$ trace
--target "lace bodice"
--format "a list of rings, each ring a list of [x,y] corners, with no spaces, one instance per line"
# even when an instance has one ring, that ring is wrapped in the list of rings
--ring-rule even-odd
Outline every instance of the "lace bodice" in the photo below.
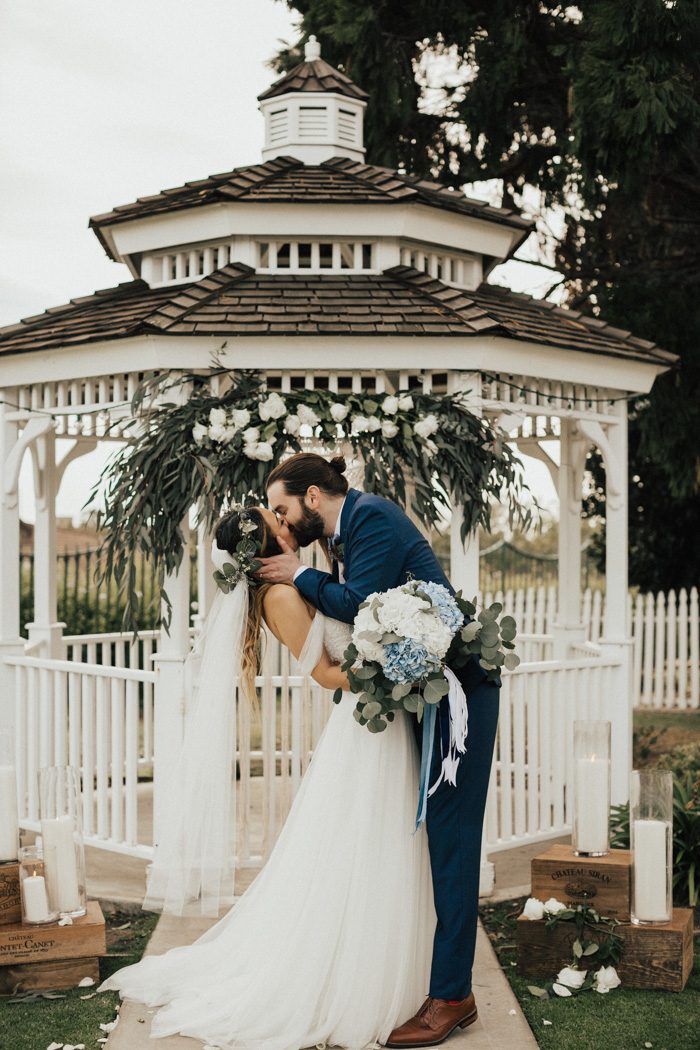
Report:
[[[352,634],[352,626],[341,621],[329,618],[325,618],[324,623],[324,646],[332,662],[342,662],[345,650],[350,643]]]

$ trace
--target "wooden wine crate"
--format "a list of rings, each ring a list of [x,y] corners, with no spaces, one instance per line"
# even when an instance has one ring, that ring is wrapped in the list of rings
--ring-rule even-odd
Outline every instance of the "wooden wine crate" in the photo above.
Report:
[[[551,897],[571,905],[581,904],[592,907],[601,915],[617,919],[621,922],[630,922],[630,906],[631,856],[630,850],[614,850],[605,856],[588,858],[576,856],[569,844],[554,844],[545,852],[533,858],[531,864],[532,896],[544,902]]]
[[[19,865],[16,861],[0,862],[0,926],[12,923],[18,923],[21,918],[21,911],[19,881]]]
[[[0,995],[10,995],[18,992],[76,988],[84,977],[91,977],[97,986],[100,981],[98,956],[85,958],[26,963],[0,967]],[[95,989],[95,985],[85,987],[85,994],[89,994]]]
[[[106,941],[105,922],[99,903],[95,901],[88,901],[86,916],[74,919],[72,925],[60,926],[56,923],[38,926],[15,923],[0,927],[0,966],[100,956],[106,955]]]
[[[675,908],[671,923],[655,926],[619,925],[616,931],[623,941],[622,957],[616,968],[624,987],[632,988],[683,991],[693,967],[693,913],[691,909]],[[573,958],[572,946],[576,936],[575,924],[563,921],[548,929],[544,920],[529,920],[520,915],[516,923],[517,968],[519,974],[534,979],[550,979]],[[579,960],[580,968],[598,968],[595,955]],[[587,938],[601,942],[605,937],[605,933],[596,934],[587,932]]]

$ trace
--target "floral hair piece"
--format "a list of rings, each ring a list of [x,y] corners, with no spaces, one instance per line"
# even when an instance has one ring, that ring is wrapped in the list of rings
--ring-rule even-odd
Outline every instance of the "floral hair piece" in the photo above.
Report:
[[[218,588],[227,595],[242,579],[247,578],[250,585],[256,586],[257,582],[253,575],[262,565],[257,556],[260,552],[261,546],[260,542],[252,537],[259,527],[249,510],[240,505],[234,505],[231,509],[239,514],[239,529],[242,535],[233,553],[219,548],[215,537],[212,541],[211,557],[215,567],[213,576]]]

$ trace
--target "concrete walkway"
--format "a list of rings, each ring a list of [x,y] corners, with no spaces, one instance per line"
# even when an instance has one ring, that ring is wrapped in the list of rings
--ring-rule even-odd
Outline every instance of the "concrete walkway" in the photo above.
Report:
[[[479,1015],[478,1021],[463,1032],[458,1030],[445,1044],[452,1050],[536,1050],[537,1044],[481,924],[478,929],[474,973],[474,989]],[[147,861],[91,848],[86,850],[88,895],[99,898],[105,905],[140,910],[145,887]],[[121,1006],[118,1024],[109,1036],[104,1050],[201,1050],[204,1044],[197,1040],[178,1036],[157,1040],[150,1040],[151,1019],[156,1010],[126,999]],[[541,843],[498,852],[490,858],[495,864],[495,889],[489,900],[502,900],[528,893],[530,886],[530,859],[544,848]],[[195,915],[181,917],[161,916],[145,954],[161,954],[173,947],[190,944],[212,925],[214,920]],[[140,784],[139,789],[139,842],[151,842],[152,809],[150,784]],[[244,870],[236,874],[236,895],[242,894],[258,872],[254,869]]]

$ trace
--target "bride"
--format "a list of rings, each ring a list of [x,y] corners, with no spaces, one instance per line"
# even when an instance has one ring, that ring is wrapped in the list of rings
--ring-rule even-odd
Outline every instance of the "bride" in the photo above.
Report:
[[[152,1037],[185,1034],[226,1050],[297,1050],[322,1044],[357,1050],[384,1042],[395,1027],[415,1012],[428,990],[435,917],[425,826],[413,835],[419,760],[412,730],[404,711],[384,733],[371,735],[352,716],[356,700],[348,690],[332,710],[273,851],[263,869],[237,903],[193,944],[141,960],[116,972],[99,987],[159,1008],[152,1021]],[[212,548],[213,561],[221,572],[227,562],[234,566],[215,599],[191,663],[201,660],[164,829],[156,848],[143,907],[181,913],[187,900],[198,897],[206,914],[217,914],[221,895],[231,878],[230,797],[235,741],[234,680],[238,675],[253,695],[261,619],[324,689],[348,688],[340,666],[351,628],[316,612],[291,585],[249,586],[256,551],[265,557],[278,552],[277,536],[296,549],[295,535],[266,508],[236,509],[220,520]]]

